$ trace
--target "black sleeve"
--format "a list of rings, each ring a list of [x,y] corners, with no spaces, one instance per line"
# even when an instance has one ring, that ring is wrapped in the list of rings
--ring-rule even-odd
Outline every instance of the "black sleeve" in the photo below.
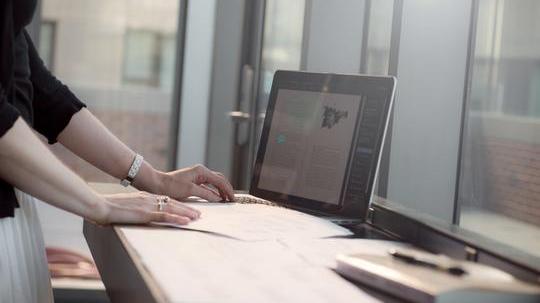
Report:
[[[29,61],[31,72],[31,79],[34,89],[34,98],[33,102],[34,118],[34,128],[48,139],[50,144],[55,143],[59,134],[69,123],[73,115],[86,106],[86,105],[77,98],[69,89],[69,88],[52,75],[49,70],[45,67],[34,46],[28,33],[24,31],[25,37],[28,44],[28,49]]]
[[[13,125],[17,119],[20,115],[17,109],[7,102],[7,97],[0,83],[0,137],[2,137]]]
[[[0,1],[0,137],[2,137],[13,125],[15,121],[20,115],[17,109],[7,102],[8,94],[7,89],[11,80],[12,75],[13,41],[13,25],[11,13],[12,9],[11,5],[11,1]]]

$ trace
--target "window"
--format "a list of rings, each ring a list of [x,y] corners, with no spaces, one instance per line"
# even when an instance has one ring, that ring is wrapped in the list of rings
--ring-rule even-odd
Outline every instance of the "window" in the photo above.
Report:
[[[506,0],[491,1],[481,0],[479,4],[470,93],[463,143],[460,181],[459,185],[460,225],[481,234],[540,257],[540,181],[540,18],[540,2],[533,0],[510,1]]]
[[[123,77],[124,83],[138,83],[155,86],[159,83],[160,55],[160,38],[158,33],[150,31],[136,30],[127,30],[124,49],[124,64]]]
[[[131,148],[141,154],[158,169],[167,169],[169,156],[170,132],[174,72],[176,63],[176,42],[180,0],[147,1],[143,0],[97,1],[74,0],[44,0],[42,6],[42,20],[55,20],[41,23],[41,41],[39,50],[47,65],[54,68],[54,74],[65,83],[87,104],[89,109],[116,135]],[[57,143],[52,148],[59,157],[87,181],[92,182],[117,182],[115,180],[76,157]]]
[[[56,23],[53,21],[42,21],[40,31],[39,47],[39,52],[44,63],[46,67],[53,71],[54,71],[54,56],[55,50],[56,28]]]
[[[128,29],[125,38],[124,52],[123,83],[128,84],[143,85],[166,88],[171,88],[173,71],[174,71],[175,39],[169,35],[165,35],[158,31]]]

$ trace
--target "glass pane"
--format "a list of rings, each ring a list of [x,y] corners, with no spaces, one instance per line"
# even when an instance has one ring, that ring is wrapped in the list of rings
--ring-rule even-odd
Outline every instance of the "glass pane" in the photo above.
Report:
[[[266,4],[261,69],[261,80],[257,98],[259,114],[265,113],[274,73],[277,69],[299,70],[301,68],[312,71],[316,71],[356,73],[360,72],[360,63],[363,28],[366,24],[363,9],[368,9],[365,1],[341,1],[331,4],[325,1],[313,1],[307,6],[305,1],[268,0]],[[367,50],[365,60],[366,72],[376,74],[387,74],[394,0],[389,0],[372,1],[368,12],[369,18],[369,32],[367,42]],[[262,119],[258,120],[256,143],[259,137],[262,126]],[[301,66],[303,59],[306,66]],[[304,31],[308,36],[304,37]]]
[[[302,42],[304,17],[305,1],[269,0],[266,4],[261,69],[261,83],[259,99],[259,107],[262,112],[265,112],[274,72],[279,69],[298,70],[300,66]]]
[[[536,256],[540,256],[540,185],[540,18],[540,2],[534,0],[504,1],[480,0],[471,90],[463,149],[462,170],[459,189],[460,215],[461,226],[492,238],[505,244],[516,247]]]
[[[153,86],[157,85],[158,77],[157,73],[159,68],[157,59],[160,57],[159,51],[159,33],[149,31],[133,30],[129,30],[126,34],[126,42],[124,53],[124,83],[139,83]]]
[[[388,67],[390,47],[392,24],[394,0],[378,0],[370,2],[369,13],[367,48],[365,74],[375,74],[384,75],[388,74]]]
[[[64,82],[87,104],[89,109],[116,135],[131,148],[143,155],[158,169],[165,169],[167,165],[168,146],[175,59],[176,35],[180,0],[164,0],[156,1],[140,0],[96,1],[74,0],[44,0],[42,12],[42,29],[40,51],[46,62],[56,59],[54,63],[54,74]],[[73,155],[57,144],[53,148],[62,160],[88,181],[112,181],[112,179]]]
[[[43,21],[40,29],[39,52],[46,67],[54,73],[54,66],[53,62],[54,58],[54,47],[55,43],[56,27],[54,22],[50,21]]]
[[[280,69],[293,70],[300,70],[302,44],[305,1],[270,0],[266,1],[261,64],[259,90],[256,100],[259,113],[259,118],[257,122],[255,143],[257,147],[262,129],[263,119],[266,109],[271,88],[273,78],[275,71]]]

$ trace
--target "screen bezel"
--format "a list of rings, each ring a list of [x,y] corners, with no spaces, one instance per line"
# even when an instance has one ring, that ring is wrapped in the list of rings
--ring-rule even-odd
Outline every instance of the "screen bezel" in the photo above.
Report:
[[[379,89],[384,86],[385,96],[384,131],[376,142],[374,158],[371,163],[373,171],[376,173],[380,159],[381,149],[384,135],[386,131],[388,118],[393,98],[395,83],[395,78],[390,76],[375,76],[304,72],[279,70],[275,72],[273,80],[260,141],[254,166],[249,193],[257,197],[293,207],[331,214],[338,214],[354,218],[364,219],[368,205],[361,206],[362,211],[347,209],[343,199],[346,188],[346,178],[350,173],[351,161],[353,157],[353,151],[356,145],[356,140],[352,140],[346,167],[343,177],[343,184],[338,205],[297,196],[267,190],[258,187],[262,165],[264,158],[274,110],[278,92],[281,89],[302,90],[320,92],[345,94],[362,96],[366,94],[366,88],[375,87]],[[362,199],[369,205],[373,191],[375,176],[371,176],[368,183],[368,195]],[[359,126],[356,120],[354,134],[354,138],[356,138]]]

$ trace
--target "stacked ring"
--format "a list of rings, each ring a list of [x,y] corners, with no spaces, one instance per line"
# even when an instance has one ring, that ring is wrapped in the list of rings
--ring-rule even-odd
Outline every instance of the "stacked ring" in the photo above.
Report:
[[[157,210],[160,212],[162,212],[165,206],[168,202],[169,201],[169,197],[167,196],[156,196],[157,206]]]

